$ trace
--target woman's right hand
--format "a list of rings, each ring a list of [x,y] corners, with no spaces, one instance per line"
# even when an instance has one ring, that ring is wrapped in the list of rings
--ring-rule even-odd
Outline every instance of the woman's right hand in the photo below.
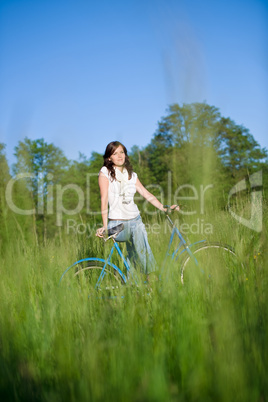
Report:
[[[96,237],[97,236],[101,238],[103,238],[103,236],[106,230],[104,226],[102,227],[97,229],[96,233]]]

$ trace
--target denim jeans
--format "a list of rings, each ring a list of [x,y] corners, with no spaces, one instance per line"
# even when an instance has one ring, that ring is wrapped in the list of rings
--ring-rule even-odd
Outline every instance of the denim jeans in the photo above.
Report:
[[[129,264],[140,270],[143,274],[148,274],[156,270],[156,262],[149,244],[145,227],[140,216],[133,219],[127,220],[112,220],[108,222],[108,229],[109,229],[122,223],[124,224],[124,229],[117,235],[116,240],[118,242],[126,242],[127,254],[127,259]]]

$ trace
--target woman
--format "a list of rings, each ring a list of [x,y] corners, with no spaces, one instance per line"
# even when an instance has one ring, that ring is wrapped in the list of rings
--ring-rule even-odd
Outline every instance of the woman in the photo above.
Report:
[[[136,191],[140,194],[155,207],[162,211],[166,211],[161,202],[143,186],[134,172],[130,163],[125,146],[116,140],[107,145],[104,156],[104,165],[101,169],[99,175],[99,182],[101,201],[101,210],[103,226],[97,230],[96,236],[103,237],[106,230],[123,223],[125,228],[117,235],[116,240],[126,242],[127,253],[129,262],[134,264],[135,267],[139,266],[142,273],[147,275],[155,270],[156,263],[147,238],[147,233],[143,223],[137,206],[134,202],[134,195]],[[179,210],[178,206],[174,205],[170,208]],[[109,206],[109,214],[108,211],[108,204]]]

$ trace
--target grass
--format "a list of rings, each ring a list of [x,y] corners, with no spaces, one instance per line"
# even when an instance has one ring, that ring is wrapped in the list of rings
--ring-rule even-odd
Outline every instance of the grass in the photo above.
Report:
[[[213,223],[214,232],[210,237],[235,245],[245,265],[245,279],[239,282],[235,274],[227,284],[224,280],[221,286],[209,288],[200,283],[198,287],[184,286],[174,281],[137,288],[123,287],[119,293],[125,296],[110,299],[88,298],[87,289],[75,286],[67,288],[58,286],[59,279],[64,269],[81,256],[88,256],[92,247],[95,253],[104,252],[99,239],[65,239],[59,247],[52,242],[43,248],[10,245],[1,261],[0,304],[0,398],[6,401],[204,401],[266,401],[268,388],[267,372],[268,350],[268,316],[266,227],[259,235],[233,221],[225,211],[203,218]],[[163,236],[149,233],[149,239],[158,261],[163,258]],[[161,221],[161,232],[166,230]]]

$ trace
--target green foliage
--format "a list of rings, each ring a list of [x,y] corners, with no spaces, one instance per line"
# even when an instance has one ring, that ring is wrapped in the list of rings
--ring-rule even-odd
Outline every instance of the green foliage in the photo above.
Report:
[[[62,151],[52,144],[47,144],[43,139],[33,140],[25,138],[23,142],[21,140],[15,150],[15,154],[17,161],[14,167],[14,174],[22,173],[28,175],[26,183],[27,189],[32,201],[32,207],[37,212],[34,216],[34,222],[33,222],[35,237],[37,243],[42,242],[46,243],[48,237],[55,234],[52,223],[53,219],[54,202],[55,192],[55,185],[61,182],[65,170],[68,166],[68,162]]]
[[[0,398],[5,401],[112,401],[240,401],[247,402],[265,400],[268,391],[267,372],[268,351],[267,340],[268,327],[267,268],[267,210],[264,217],[264,231],[255,236],[246,228],[240,226],[223,212],[212,211],[209,218],[215,229],[215,238],[236,244],[237,252],[243,256],[245,274],[242,279],[235,273],[228,283],[223,282],[216,288],[200,285],[196,287],[179,285],[179,280],[156,283],[139,287],[124,286],[120,291],[120,297],[102,298],[99,294],[89,298],[87,289],[82,287],[74,280],[69,287],[59,286],[59,279],[64,269],[78,258],[89,255],[92,246],[96,252],[102,253],[101,240],[93,237],[87,240],[81,236],[65,238],[60,245],[52,241],[45,246],[14,248],[12,243],[6,251],[0,266],[0,301],[1,305],[0,326]],[[163,225],[160,235],[149,236],[153,250],[163,249]]]
[[[220,122],[219,137],[220,142],[218,146],[220,155],[224,166],[228,172],[236,180],[246,175],[248,171],[254,172],[254,171],[262,169],[265,165],[265,158],[267,162],[267,151],[261,148],[250,133],[249,130],[242,126],[237,126],[233,121],[228,118],[221,118]]]
[[[1,173],[0,178],[0,235],[1,233],[0,242],[0,251],[4,247],[6,242],[8,242],[10,235],[10,230],[11,230],[9,222],[9,217],[10,213],[5,201],[5,191],[7,184],[10,179],[9,167],[4,153],[5,145],[0,143],[0,169]]]

